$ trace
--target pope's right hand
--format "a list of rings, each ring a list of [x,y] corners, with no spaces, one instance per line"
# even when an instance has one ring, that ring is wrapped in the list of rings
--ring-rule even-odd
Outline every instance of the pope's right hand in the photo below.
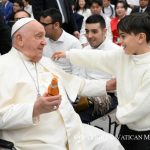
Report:
[[[42,96],[37,98],[37,99],[34,105],[33,112],[33,117],[36,117],[44,113],[48,113],[54,111],[56,111],[59,107],[59,106],[61,103],[61,95],[53,96],[48,96],[48,94],[46,93]]]
[[[54,60],[57,60],[61,58],[66,58],[66,56],[65,52],[62,51],[58,51],[54,53],[51,58]]]

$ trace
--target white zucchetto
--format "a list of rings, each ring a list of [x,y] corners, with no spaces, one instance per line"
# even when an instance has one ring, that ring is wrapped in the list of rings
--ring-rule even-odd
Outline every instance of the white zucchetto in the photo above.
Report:
[[[31,18],[23,18],[21,19],[20,19],[12,26],[11,37],[15,34],[13,33],[17,33],[15,32],[17,31],[23,27],[25,25],[32,21],[37,21],[35,19]]]

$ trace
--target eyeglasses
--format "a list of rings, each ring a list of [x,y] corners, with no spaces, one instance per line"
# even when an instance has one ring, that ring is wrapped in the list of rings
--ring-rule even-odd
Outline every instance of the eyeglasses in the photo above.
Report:
[[[47,23],[39,22],[45,27],[51,24],[55,24],[53,23]]]

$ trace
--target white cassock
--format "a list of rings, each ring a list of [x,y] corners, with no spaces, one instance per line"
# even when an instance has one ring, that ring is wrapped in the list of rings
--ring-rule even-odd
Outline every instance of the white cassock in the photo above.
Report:
[[[54,75],[58,77],[59,83],[60,94],[62,95],[62,101],[60,106],[58,110],[49,113],[43,114],[38,118],[32,118],[33,106],[36,100],[37,96],[37,91],[34,83],[29,74],[30,73],[36,81],[35,65],[19,52],[15,48],[11,48],[13,49],[7,54],[0,57],[0,128],[2,132],[1,138],[14,142],[17,149],[22,150],[110,150],[110,148],[113,150],[121,150],[123,149],[118,140],[111,135],[93,127],[87,125],[83,125],[79,117],[75,112],[68,98],[73,101],[76,98],[77,94],[86,95],[100,95],[105,93],[105,82],[99,81],[90,81],[83,79],[67,74],[63,71],[58,68],[49,59],[44,57],[37,63],[37,67],[39,84],[40,93],[42,94],[46,91],[49,84],[51,80]],[[29,72],[27,71],[26,67],[28,68]],[[66,91],[68,95],[67,98]],[[24,60],[25,66],[23,63]]]

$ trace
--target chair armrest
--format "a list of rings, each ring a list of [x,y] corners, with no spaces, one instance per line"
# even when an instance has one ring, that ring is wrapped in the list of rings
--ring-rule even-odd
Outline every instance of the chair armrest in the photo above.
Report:
[[[1,139],[0,140],[0,147],[9,149],[13,149],[14,147],[14,143],[12,143],[12,142]]]

